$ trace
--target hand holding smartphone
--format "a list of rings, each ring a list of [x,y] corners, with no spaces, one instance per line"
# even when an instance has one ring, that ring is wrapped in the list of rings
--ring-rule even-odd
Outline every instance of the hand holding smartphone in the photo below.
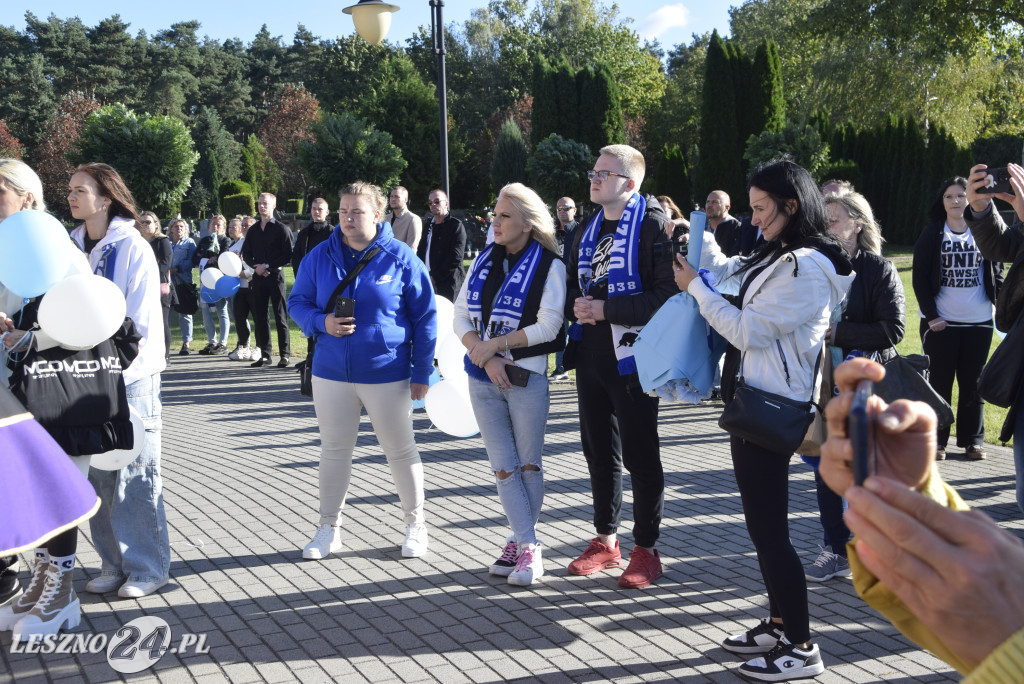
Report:
[[[978,194],[998,194],[1002,193],[1014,195],[1015,194],[1010,181],[1010,174],[1008,168],[1004,167],[987,169],[987,184],[977,189]]]
[[[876,472],[875,445],[875,418],[870,401],[873,391],[873,382],[864,378],[858,383],[848,418],[848,432],[853,453],[853,466],[854,484],[861,487],[865,480]]]
[[[354,317],[355,300],[347,297],[337,296],[334,314],[336,318],[345,318]]]

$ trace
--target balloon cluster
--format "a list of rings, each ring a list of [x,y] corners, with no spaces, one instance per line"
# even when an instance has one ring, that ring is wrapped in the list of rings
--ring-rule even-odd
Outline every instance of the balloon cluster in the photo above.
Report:
[[[39,305],[38,322],[41,330],[62,346],[71,349],[90,349],[111,336],[120,328],[126,315],[126,302],[123,294],[117,286],[106,278],[92,274],[87,258],[71,241],[65,228],[55,217],[43,211],[25,210],[11,214],[0,223],[0,282],[10,291],[24,298],[43,297]]]
[[[454,330],[454,306],[450,300],[436,296],[438,338],[435,349],[435,355],[442,380],[431,386],[425,398],[425,406],[428,416],[436,427],[447,434],[457,437],[471,437],[479,432],[469,395],[469,379],[464,366],[465,349]]]
[[[238,255],[232,252],[224,252],[218,258],[217,262],[219,267],[210,267],[202,271],[200,278],[201,283],[200,294],[201,300],[212,305],[221,299],[233,296],[240,287],[240,275],[243,267],[242,262]]]

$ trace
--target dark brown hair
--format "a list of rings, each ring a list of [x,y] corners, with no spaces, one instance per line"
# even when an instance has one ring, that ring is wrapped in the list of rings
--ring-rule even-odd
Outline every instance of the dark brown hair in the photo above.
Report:
[[[131,193],[122,178],[114,168],[106,164],[93,162],[82,164],[75,168],[74,173],[81,172],[88,174],[96,183],[101,196],[111,200],[109,218],[118,217],[138,221],[139,213]]]

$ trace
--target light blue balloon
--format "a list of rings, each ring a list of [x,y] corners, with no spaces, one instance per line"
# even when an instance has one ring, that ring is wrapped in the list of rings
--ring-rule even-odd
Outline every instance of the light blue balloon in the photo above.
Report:
[[[200,291],[200,299],[207,304],[215,304],[221,297],[218,296],[215,290],[210,289],[204,286],[201,286]]]
[[[46,212],[37,210],[24,210],[12,214],[0,222],[0,280],[9,290],[22,297],[35,297],[43,294],[67,276],[72,263],[73,245],[65,228],[56,218]]]
[[[227,298],[232,296],[237,292],[240,287],[240,281],[238,277],[223,276],[217,280],[214,291],[219,298]]]

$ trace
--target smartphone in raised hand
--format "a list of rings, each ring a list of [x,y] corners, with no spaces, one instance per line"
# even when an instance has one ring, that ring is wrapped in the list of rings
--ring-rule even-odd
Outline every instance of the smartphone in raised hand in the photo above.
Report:
[[[873,393],[873,382],[866,379],[858,383],[848,418],[848,432],[853,453],[853,472],[855,485],[861,486],[868,477],[874,474],[876,469],[874,444],[875,428],[875,418],[870,400]]]

